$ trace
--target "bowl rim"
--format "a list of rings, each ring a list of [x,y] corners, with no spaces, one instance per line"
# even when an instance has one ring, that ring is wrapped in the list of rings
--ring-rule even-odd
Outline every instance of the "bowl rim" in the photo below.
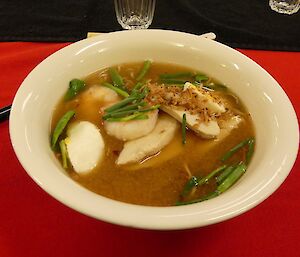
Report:
[[[13,101],[9,123],[9,131],[13,148],[21,164],[31,178],[41,187],[52,196],[64,204],[80,212],[92,217],[111,223],[133,227],[147,229],[169,230],[176,229],[187,229],[216,223],[239,215],[259,204],[272,194],[283,182],[288,175],[296,159],[299,145],[299,129],[296,114],[292,105],[284,91],[272,76],[268,73],[259,65],[248,57],[234,49],[215,41],[211,41],[211,43],[242,58],[242,60],[253,65],[276,86],[281,93],[280,97],[284,97],[290,114],[293,118],[291,122],[295,136],[295,142],[291,147],[289,158],[286,163],[284,172],[281,172],[280,176],[276,176],[258,188],[261,189],[260,194],[255,194],[255,199],[251,195],[246,199],[241,199],[240,208],[234,211],[228,207],[227,213],[216,208],[212,216],[208,217],[204,215],[206,213],[195,210],[194,205],[165,207],[150,207],[124,203],[103,197],[77,185],[76,190],[83,196],[88,197],[97,197],[100,203],[105,203],[110,208],[126,211],[120,215],[118,213],[108,212],[112,215],[107,217],[107,213],[99,213],[99,210],[92,210],[92,206],[87,203],[82,205],[75,199],[70,199],[70,192],[60,192],[54,187],[50,186],[44,181],[42,177],[31,171],[31,167],[26,158],[20,150],[17,134],[20,124],[18,117],[20,110],[22,101],[20,92],[26,88],[33,74],[39,72],[39,68],[43,65],[64,54],[66,50],[71,51],[91,45],[96,42],[104,40],[111,40],[110,36],[134,36],[135,33],[157,34],[161,33],[183,37],[197,38],[197,40],[210,40],[208,39],[200,39],[199,36],[183,32],[164,30],[145,30],[141,31],[120,31],[103,34],[95,37],[84,39],[60,49],[48,57],[33,69],[25,79],[18,90]],[[74,189],[73,181],[68,181],[64,179],[65,175],[62,173],[58,175],[64,183],[59,185],[61,187],[65,186]],[[188,214],[200,217],[206,217],[206,220],[197,221],[195,219],[188,221],[189,216]],[[146,214],[147,219],[142,219],[136,218],[140,215]],[[182,221],[183,217],[187,221],[175,223],[178,219]],[[165,212],[166,209],[173,210],[170,212]],[[214,201],[218,202],[218,198],[209,201]],[[200,204],[208,206],[206,202]],[[136,217],[132,216],[135,211]],[[182,212],[183,208],[186,211]],[[170,215],[171,212],[175,214]]]

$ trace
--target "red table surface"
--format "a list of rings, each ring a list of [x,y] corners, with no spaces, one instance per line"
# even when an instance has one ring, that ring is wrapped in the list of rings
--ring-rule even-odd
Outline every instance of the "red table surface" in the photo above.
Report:
[[[83,215],[65,206],[46,193],[36,184],[29,177],[18,161],[14,153],[9,138],[8,121],[0,123],[1,146],[0,153],[0,257],[53,256],[157,256],[214,256],[231,257],[238,256],[257,257],[276,256],[287,257],[300,256],[299,246],[300,240],[300,176],[298,172],[300,167],[300,160],[299,156],[289,176],[280,188],[265,201],[258,206],[242,215],[225,222],[201,228],[179,231],[153,231],[133,229],[110,224]],[[0,106],[9,105],[19,86],[28,73],[47,56],[68,44],[66,43],[0,43]],[[245,50],[239,50],[265,68],[281,85],[290,98],[299,117],[300,113],[300,82],[299,78],[300,64],[300,53]]]

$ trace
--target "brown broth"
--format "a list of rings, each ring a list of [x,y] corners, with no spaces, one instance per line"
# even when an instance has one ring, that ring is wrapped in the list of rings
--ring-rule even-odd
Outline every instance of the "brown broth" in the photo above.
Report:
[[[66,102],[62,99],[58,104],[54,111],[51,123],[51,132],[60,118],[68,110],[73,109],[77,112],[72,121],[81,120],[89,121],[95,124],[100,130],[105,142],[105,157],[102,162],[93,171],[86,175],[79,175],[71,168],[67,169],[71,178],[88,189],[100,195],[124,202],[142,205],[157,206],[170,206],[175,204],[180,198],[180,194],[190,175],[187,171],[186,167],[187,165],[192,175],[199,176],[204,176],[221,165],[220,159],[223,154],[231,148],[243,140],[250,137],[254,137],[254,130],[251,118],[243,104],[239,101],[236,101],[236,97],[232,97],[233,93],[229,91],[229,93],[219,93],[232,107],[240,111],[243,115],[245,122],[242,122],[238,128],[233,130],[230,134],[221,141],[216,143],[217,140],[208,140],[202,139],[191,131],[187,131],[186,145],[182,146],[181,141],[181,132],[179,128],[175,137],[170,144],[163,149],[159,154],[139,164],[130,164],[122,166],[115,165],[118,154],[122,149],[123,142],[111,136],[107,135],[103,128],[100,114],[101,103],[94,101],[83,101],[80,94],[73,100]],[[153,63],[151,69],[146,78],[157,82],[159,74],[166,73],[172,73],[192,70],[180,66],[171,64]],[[141,67],[142,63],[131,63],[121,65],[117,67],[119,72],[123,77],[128,87],[131,88],[134,84],[134,78]],[[110,82],[109,76],[107,76],[107,70],[101,70],[90,75],[84,79],[88,87],[106,81]],[[215,190],[216,184],[213,179],[211,182],[197,190],[193,196],[184,200],[194,199]],[[231,164],[237,162],[245,157],[245,151],[239,150],[229,161]],[[61,159],[59,153],[57,158]],[[168,158],[168,156],[173,156],[173,158]]]

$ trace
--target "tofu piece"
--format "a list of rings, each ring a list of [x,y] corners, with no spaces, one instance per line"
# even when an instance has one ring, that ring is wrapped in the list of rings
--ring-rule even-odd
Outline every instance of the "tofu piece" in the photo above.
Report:
[[[65,140],[69,159],[75,171],[80,174],[83,174],[88,172],[95,168],[102,159],[104,155],[104,149],[105,145],[101,134],[99,130],[93,123],[86,121],[81,121],[69,126],[67,132],[68,138]]]
[[[182,122],[182,118],[184,113],[186,114],[186,123],[189,128],[198,134],[203,138],[207,139],[214,138],[218,136],[220,132],[220,128],[217,122],[218,121],[212,120],[206,123],[201,123],[197,120],[199,116],[196,114],[191,114],[187,111],[186,111],[173,107],[165,106],[165,105],[160,107],[161,109],[167,113],[180,122]]]
[[[115,164],[121,165],[129,163],[142,161],[144,159],[159,152],[162,149],[171,141],[174,136],[176,131],[180,127],[177,121],[171,117],[166,115],[161,115],[158,119],[155,127],[152,132],[145,136],[125,143],[123,149],[120,154]]]

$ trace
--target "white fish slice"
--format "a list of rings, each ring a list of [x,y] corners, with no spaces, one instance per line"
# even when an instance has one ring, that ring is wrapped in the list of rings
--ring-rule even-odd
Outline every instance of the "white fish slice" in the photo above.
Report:
[[[178,122],[170,116],[165,115],[161,115],[158,119],[155,127],[152,132],[145,136],[125,143],[123,149],[120,154],[118,158],[116,163],[119,165],[134,162],[138,162],[148,157],[157,153],[167,145],[171,141],[175,134],[176,130],[179,126]]]

